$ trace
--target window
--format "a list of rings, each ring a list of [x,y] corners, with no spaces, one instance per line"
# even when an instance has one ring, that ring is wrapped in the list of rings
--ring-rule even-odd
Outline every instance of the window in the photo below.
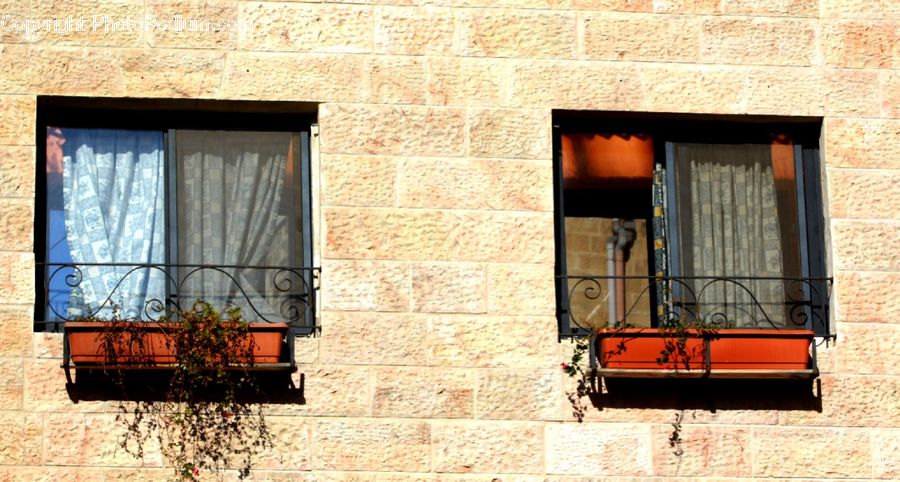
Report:
[[[808,329],[823,337],[829,334],[828,300],[831,282],[826,278],[820,166],[818,154],[819,122],[799,120],[733,119],[622,114],[588,116],[580,113],[557,113],[554,137],[556,177],[556,210],[558,315],[561,336],[579,335],[601,328],[621,325],[655,327],[690,316],[713,328],[780,329]]]
[[[312,266],[310,168],[311,119],[310,115],[249,112],[228,113],[220,111],[187,110],[136,103],[140,108],[91,109],[82,103],[60,105],[43,99],[39,107],[39,149],[36,254],[38,262],[37,322],[52,327],[63,321],[94,315],[150,320],[157,318],[165,306],[188,308],[197,300],[205,300],[220,310],[236,305],[247,320],[289,322],[295,333],[310,333],[313,329],[314,278],[316,271]]]

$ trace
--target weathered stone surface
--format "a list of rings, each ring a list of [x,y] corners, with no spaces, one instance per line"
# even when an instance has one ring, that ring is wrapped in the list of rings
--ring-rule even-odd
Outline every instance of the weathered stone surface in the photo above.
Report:
[[[881,114],[882,106],[882,97],[880,77],[878,71],[849,69],[827,70],[825,81],[825,111],[827,115],[844,116],[877,117]]]
[[[188,56],[178,52],[154,53],[149,55],[146,51],[128,50],[120,53],[121,70],[125,91],[131,94],[149,97],[212,97],[218,93],[222,79],[225,62],[225,54],[214,52],[198,52]]]
[[[476,157],[490,157],[528,159],[551,159],[551,120],[547,111],[539,110],[473,110],[470,115],[468,126],[469,140],[469,155]]]
[[[675,62],[696,62],[700,53],[701,19],[679,16],[661,17],[656,15],[624,16],[615,15],[589,14],[583,18],[584,41],[584,56],[589,59],[610,60]]]
[[[753,461],[753,477],[869,477],[872,472],[872,450],[870,438],[866,432],[856,429],[765,427],[753,427],[751,434],[751,457]],[[830,455],[823,458],[823,452]]]
[[[106,47],[139,46],[144,30],[136,23],[144,18],[144,3],[138,0],[121,0],[113,2],[91,0],[47,3],[7,2],[0,4],[4,14],[9,16],[0,35],[0,40],[4,43],[19,43]],[[33,23],[23,28],[22,22],[27,20]]]
[[[604,474],[610,476],[616,475],[645,476],[652,474],[652,456],[651,429],[650,425],[602,423],[550,424],[545,426],[545,445],[546,469],[549,474],[582,475]],[[617,455],[611,457],[612,452]]]
[[[251,24],[253,28],[240,30],[238,45],[241,49],[301,52],[355,53],[371,52],[373,48],[373,31],[374,25],[372,9],[367,6],[266,3],[260,2],[240,3],[240,19]]]
[[[267,451],[254,460],[254,473],[257,468],[262,469],[286,469],[298,471],[310,470],[310,423],[306,420],[291,416],[266,416],[266,422],[274,443],[272,449]]]
[[[34,301],[34,253],[8,252],[0,252],[0,303],[30,303]]]
[[[222,77],[221,96],[229,98],[306,101],[338,101],[351,102],[362,101],[366,95],[366,89],[359,85],[365,74],[365,60],[362,56],[323,54],[234,53],[229,55],[225,72]]]
[[[888,479],[900,479],[900,429],[896,428],[890,429],[880,429],[872,433],[873,460],[873,476],[877,478]]]
[[[815,23],[811,20],[762,18],[718,18],[713,17],[703,20],[700,55],[701,62],[716,63],[771,65],[788,65],[807,66],[812,64],[816,50],[816,32]]]
[[[830,167],[859,167],[883,169],[900,169],[900,120],[840,118],[828,117],[824,123],[824,147],[827,163]]]
[[[323,315],[324,322],[321,355],[322,362],[326,364],[399,365],[427,365],[428,349],[426,345],[428,318],[418,315],[390,313],[328,312]]]
[[[35,332],[33,335],[32,345],[33,349],[33,356],[37,358],[55,358],[61,362],[63,349],[63,337],[62,333]]]
[[[825,83],[820,73],[805,68],[789,67],[767,67],[749,69],[742,80],[745,84],[741,92],[741,108],[738,112],[763,115],[770,114],[789,116],[824,116],[827,95],[823,89]]]
[[[819,0],[723,0],[722,5],[722,12],[729,15],[787,16],[794,17],[817,17],[819,12]]]
[[[29,198],[33,196],[35,191],[35,151],[33,147],[27,146],[0,146],[0,157],[3,161],[0,165],[0,196],[11,197],[22,197]]]
[[[900,205],[900,171],[841,169],[832,169],[828,171],[829,191],[829,205],[832,219],[900,219],[900,213],[891,207]]]
[[[1,305],[0,310],[0,357],[30,356],[32,352],[33,308],[29,305]]]
[[[462,263],[444,264],[431,263],[427,264],[412,265],[412,310],[420,312],[443,313],[484,313],[486,309],[486,279],[485,266],[480,264]]]
[[[477,372],[476,418],[483,419],[544,420],[560,420],[564,412],[563,402],[564,398],[561,393],[563,371],[556,369],[548,370],[482,369]]]
[[[374,370],[374,392],[373,415],[383,417],[442,418],[471,418],[473,411],[475,384],[475,377],[473,371],[458,369],[443,369],[419,367],[413,368],[395,368],[379,368]]]
[[[34,204],[32,200],[28,199],[0,198],[0,226],[4,226],[3,234],[0,238],[0,250],[18,250],[33,245],[34,221]]]
[[[460,42],[459,49],[464,56],[547,58],[574,58],[576,47],[576,18],[573,14],[537,11],[480,10],[476,11],[461,11],[456,15]]]
[[[66,387],[67,381],[64,369],[60,367],[61,360],[48,358],[34,358],[24,360],[24,405],[35,412],[115,412],[117,403],[113,401],[96,401],[80,400],[81,397],[92,393],[92,388],[83,384],[72,387],[71,395]],[[78,404],[72,401],[78,399]]]
[[[488,265],[488,309],[489,313],[500,315],[555,315],[555,292],[553,267],[548,264],[544,265],[526,264],[504,264],[494,263]]]
[[[639,12],[649,12],[653,11],[655,0],[572,0],[572,8],[579,9],[610,11]]]
[[[454,45],[454,37],[455,27],[452,9],[426,7],[413,9],[397,7],[388,7],[378,10],[375,17],[375,48],[377,52],[389,54],[414,55],[448,55],[452,53]]]
[[[429,326],[427,334],[427,349],[432,364],[461,367],[492,367],[543,368],[554,365],[556,361],[556,320],[551,317],[523,317],[454,315],[429,318]]]
[[[393,206],[397,198],[397,171],[398,161],[391,157],[355,156],[343,156],[323,155],[321,160],[322,180],[321,204],[327,206]]]
[[[825,63],[830,66],[853,68],[896,68],[900,62],[900,45],[897,41],[897,22],[851,20],[847,21],[837,21],[823,22],[821,26],[821,46]]]
[[[896,287],[900,281],[900,274],[884,272],[843,272],[837,274],[835,285],[835,292],[837,296],[837,311],[838,319],[848,321],[863,321],[896,323],[900,318],[900,299],[894,295]]]
[[[314,422],[312,448],[313,452],[312,467],[317,470],[365,470],[377,467],[385,471],[407,471],[424,472],[429,470],[431,429],[429,423],[418,421],[393,421],[374,419],[347,420],[343,419],[319,419]]]
[[[340,310],[355,311],[360,310],[383,311],[405,311],[409,309],[410,295],[410,267],[405,263],[370,261],[329,261],[323,268],[322,308],[326,310]]]
[[[721,0],[653,0],[653,11],[656,13],[695,14],[716,14],[721,13]]]
[[[401,154],[423,156],[462,156],[465,151],[464,135],[465,118],[464,111],[457,109],[430,107],[326,104],[320,108],[319,117],[321,128],[321,152],[356,154]]]
[[[369,102],[381,104],[425,104],[427,85],[425,63],[421,58],[404,56],[396,57],[377,56],[369,58],[366,67],[369,77]]]
[[[873,18],[875,19],[900,18],[900,6],[893,0],[821,0],[821,9],[823,17]]]
[[[800,410],[784,411],[780,413],[780,425],[804,425],[834,427],[895,427],[900,425],[900,378],[893,376],[877,376],[873,375],[859,376],[841,374],[820,377],[822,390],[822,411]]]
[[[23,375],[23,358],[0,358],[0,406],[5,410],[21,410],[23,406],[24,376]]]
[[[689,425],[685,423],[681,428],[679,435],[682,442],[675,447],[671,447],[669,439],[673,431],[672,425],[660,425],[654,426],[651,433],[653,450],[653,474],[657,476],[674,477],[747,477],[751,475],[750,431],[749,427]]]
[[[370,386],[371,373],[369,367],[335,365],[302,365],[298,367],[299,373],[293,375],[295,387],[302,388],[303,404],[271,404],[266,407],[266,414],[297,416],[324,416],[365,417],[371,414],[372,396]]]
[[[37,414],[32,414],[10,411],[0,411],[0,464],[7,465],[34,465],[40,463],[42,446],[41,442],[42,430],[41,416]]]
[[[434,159],[409,159],[401,162],[399,169],[399,205],[405,207],[552,211],[553,207],[552,168],[549,163],[542,161],[509,161]]]
[[[900,325],[877,323],[838,323],[838,342],[835,348],[838,373],[846,374],[851,373],[900,375]]]
[[[900,103],[895,100],[900,98],[900,72],[892,71],[882,72],[882,115],[885,117],[895,118],[900,118]]]
[[[0,96],[0,145],[15,145],[30,146],[34,144],[36,111],[35,98],[31,96]]]
[[[427,96],[429,104],[457,106],[498,106],[507,104],[509,84],[506,80],[513,65],[512,60],[498,59],[444,57],[428,57],[427,62],[428,77]]]
[[[126,453],[119,445],[120,438],[123,434],[125,429],[121,422],[115,421],[115,414],[110,413],[96,414],[46,413],[43,417],[43,430],[41,463],[47,465],[148,466],[160,466],[162,459],[158,445],[152,437],[146,442],[143,462]]]
[[[31,65],[30,85],[29,89],[45,95],[108,96],[125,96],[122,54],[118,49],[68,49],[48,46],[31,49],[28,53],[32,59],[48,59],[35,62]]]
[[[461,211],[397,210],[330,208],[325,210],[326,237],[325,256],[332,258],[352,258],[453,261],[550,262],[553,242],[552,213]]]
[[[610,110],[630,110],[639,109],[643,103],[642,87],[638,74],[639,70],[632,64],[624,64],[616,62],[539,61],[516,61],[512,75],[512,81],[508,83],[512,91],[512,100],[509,104],[524,107],[541,107]]]
[[[432,458],[435,471],[455,473],[540,473],[544,470],[542,460],[539,455],[543,449],[543,426],[537,423],[501,422],[445,422],[432,424]]]
[[[727,70],[720,68],[707,68],[700,66],[679,64],[662,66],[648,65],[637,70],[643,93],[643,108],[650,111],[691,112],[703,111],[719,113],[730,113],[743,111],[743,92],[749,69],[741,70],[734,68]]]
[[[239,27],[238,2],[229,1],[201,2],[187,0],[152,0],[147,2],[145,16],[156,20],[158,27],[144,29],[145,41],[155,48],[201,48],[234,49],[237,45]],[[174,21],[180,17],[186,22],[181,28]],[[261,27],[255,24],[243,28],[254,29]]]
[[[900,224],[874,221],[849,221],[841,220],[832,223],[835,265],[838,269],[851,270],[896,270],[900,268]]]

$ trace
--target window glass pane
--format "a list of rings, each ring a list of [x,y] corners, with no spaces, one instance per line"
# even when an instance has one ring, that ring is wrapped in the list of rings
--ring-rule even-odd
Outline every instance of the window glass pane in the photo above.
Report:
[[[793,155],[781,148],[766,144],[746,145],[712,144],[675,144],[673,153],[677,176],[677,214],[681,251],[680,274],[687,277],[728,277],[729,281],[696,280],[691,282],[702,312],[719,318],[704,321],[741,327],[761,327],[784,326],[790,314],[788,291],[798,287],[781,279],[760,279],[800,277],[800,265],[797,230],[796,187],[793,174]]]
[[[178,264],[214,265],[221,268],[180,268],[179,276],[184,282],[180,292],[182,304],[201,298],[221,310],[228,306],[239,306],[248,318],[258,315],[270,320],[297,318],[291,310],[296,299],[306,295],[301,272],[285,269],[303,266],[299,183],[298,146],[294,134],[273,132],[178,131],[176,137],[178,226],[177,259]]]
[[[46,173],[47,177],[47,252],[48,320],[94,315],[109,317],[116,308],[124,317],[139,317],[153,300],[162,300],[164,293],[164,277],[161,271],[140,267],[149,263],[164,262],[165,220],[164,162],[163,135],[158,132],[94,129],[77,129],[50,127],[47,133]]]

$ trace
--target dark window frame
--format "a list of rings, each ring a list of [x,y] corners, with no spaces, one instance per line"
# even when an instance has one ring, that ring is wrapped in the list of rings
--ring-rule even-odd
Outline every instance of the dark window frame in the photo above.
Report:
[[[591,195],[576,190],[566,193],[563,185],[562,134],[611,132],[628,133],[648,133],[654,136],[654,156],[658,162],[667,163],[666,144],[672,142],[735,143],[770,142],[772,132],[787,133],[794,139],[797,152],[798,171],[803,175],[802,188],[798,188],[798,199],[803,199],[805,229],[800,229],[804,261],[801,267],[803,278],[826,279],[828,275],[823,194],[824,171],[819,153],[822,119],[817,117],[740,116],[618,112],[554,111],[552,137],[553,159],[556,315],[557,313],[559,339],[590,336],[591,332],[571,321],[566,259],[565,218],[567,203],[575,205],[573,213],[579,213],[578,204]],[[828,305],[830,300],[822,299],[825,309],[825,319],[815,327],[809,320],[809,328],[814,330],[816,336],[830,338],[834,336]]]
[[[146,130],[162,132],[164,138],[166,182],[166,192],[175,192],[175,132],[179,130],[264,131],[289,132],[300,137],[300,147],[298,157],[301,191],[302,266],[292,267],[304,270],[305,281],[309,289],[309,302],[302,317],[304,324],[291,324],[291,334],[299,336],[314,335],[318,329],[315,306],[315,293],[318,281],[318,269],[313,266],[313,246],[312,143],[316,122],[315,105],[283,102],[168,100],[145,99],[92,99],[65,97],[39,97],[37,102],[36,131],[34,254],[35,258],[35,288],[34,331],[61,332],[64,324],[62,320],[43,320],[47,301],[45,290],[46,267],[41,264],[47,260],[46,243],[47,204],[46,139],[48,126],[60,126],[72,128]],[[166,202],[166,224],[171,227],[175,201],[174,197]],[[167,253],[173,248],[171,234],[166,235]]]

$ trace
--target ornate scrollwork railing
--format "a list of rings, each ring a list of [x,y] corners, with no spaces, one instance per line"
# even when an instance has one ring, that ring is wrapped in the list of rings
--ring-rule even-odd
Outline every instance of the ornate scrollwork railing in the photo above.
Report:
[[[101,317],[116,312],[119,317],[153,322],[172,310],[190,309],[197,300],[204,300],[220,310],[238,306],[244,319],[256,322],[281,322],[296,326],[310,326],[313,321],[309,317],[314,314],[320,269],[276,266],[246,265],[96,263],[39,263],[38,267],[44,271],[44,299],[47,322],[70,321],[87,317]]]
[[[580,329],[589,330],[610,326],[608,307],[610,295],[615,296],[608,288],[609,280],[621,280],[625,285],[625,303],[611,324],[615,326],[664,326],[677,323],[714,329],[749,328],[790,329],[810,329],[821,335],[829,334],[829,311],[833,280],[829,278],[753,277],[698,277],[612,276],[569,276],[557,278],[565,282],[568,292],[566,311],[571,322]]]

